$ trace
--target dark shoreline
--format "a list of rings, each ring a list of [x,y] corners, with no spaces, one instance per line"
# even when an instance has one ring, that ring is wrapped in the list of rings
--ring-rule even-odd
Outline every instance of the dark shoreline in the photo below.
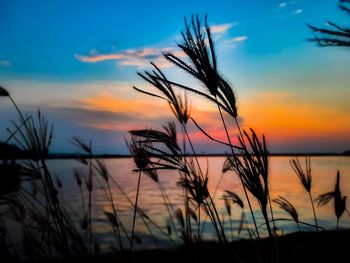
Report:
[[[131,253],[127,252],[118,252],[111,254],[55,259],[50,259],[44,262],[53,263],[58,263],[63,262],[68,263],[83,262],[87,263],[92,262],[106,263],[113,262],[133,262],[172,263],[191,263],[240,262],[244,263],[251,262],[282,262],[306,262],[310,263],[315,262],[348,262],[349,258],[350,230],[342,230],[340,231],[304,232],[297,232],[280,236],[276,238],[267,238],[259,240],[245,240],[234,241],[225,246],[215,242],[205,242],[188,245],[182,245],[178,248],[174,249],[162,249],[142,250]]]
[[[59,154],[50,154],[44,158],[47,159],[79,159],[102,158],[106,159],[121,158],[132,158],[132,155],[114,154],[98,154],[94,155],[74,154],[63,154],[57,153]],[[292,157],[296,156],[300,157],[304,156],[317,157],[338,157],[336,156],[343,157],[350,157],[350,154],[346,153],[273,153],[268,156],[275,157]],[[5,158],[4,156],[0,156],[0,160],[11,159],[16,159],[20,160],[27,159],[31,159],[29,155],[23,155],[19,156],[12,156]],[[196,157],[225,157],[230,154],[197,154]],[[195,156],[190,154],[189,154],[185,156]]]
[[[108,154],[106,153],[89,155],[75,152],[53,152],[46,155],[44,159],[77,159],[102,158],[130,158],[133,157],[129,154]],[[16,145],[3,143],[0,142],[0,160],[23,159],[31,159],[31,153],[27,151],[22,150],[18,147]],[[331,156],[350,156],[350,150],[347,150],[340,153],[330,152],[301,152],[269,153],[269,156]],[[198,157],[225,157],[231,154],[227,153],[202,153],[204,152],[195,154]],[[195,156],[192,154],[188,154],[185,156]]]
[[[107,159],[112,158],[132,158],[132,156],[130,155],[114,154],[99,154],[91,156],[90,155],[72,154],[50,154],[44,159],[76,159],[83,158],[87,159],[92,158],[103,158]],[[271,153],[273,154],[269,154],[269,156],[274,157],[287,157],[296,156],[301,157],[299,156],[321,157],[330,157],[334,156],[345,157],[349,157],[350,155],[350,154],[338,153]],[[229,155],[230,154],[198,154],[195,156],[200,157],[225,157]],[[195,155],[189,154],[188,153],[187,157],[192,157]],[[27,159],[25,158],[15,158],[18,159]]]

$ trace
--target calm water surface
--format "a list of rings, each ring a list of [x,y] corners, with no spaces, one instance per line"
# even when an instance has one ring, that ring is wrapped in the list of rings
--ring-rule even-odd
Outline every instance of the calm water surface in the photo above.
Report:
[[[200,157],[199,161],[204,172],[208,167],[209,175],[209,189],[213,196],[219,212],[222,217],[229,237],[236,239],[249,237],[248,231],[243,231],[239,236],[237,230],[243,210],[236,205],[232,205],[232,211],[231,220],[228,216],[222,197],[226,189],[238,194],[245,202],[246,227],[252,227],[252,221],[239,179],[233,172],[221,173],[225,157]],[[148,229],[139,217],[137,219],[136,232],[143,242],[137,248],[155,247],[154,241],[151,237],[150,232],[157,237],[157,244],[161,246],[171,246],[177,243],[169,240],[160,230],[166,231],[166,224],[169,216],[158,185],[147,176],[142,174],[139,201],[139,205],[152,221]],[[290,157],[270,157],[270,180],[269,185],[272,199],[282,196],[290,201],[296,208],[299,215],[299,220],[310,224],[314,223],[309,196],[294,173],[289,163]],[[350,195],[350,157],[311,157],[312,179],[312,194],[314,198],[323,193],[333,190],[338,169],[341,175],[341,190],[344,195]],[[81,196],[73,174],[73,169],[80,169],[83,173],[87,168],[75,160],[49,160],[48,164],[52,171],[61,179],[63,186],[60,190],[72,212],[78,219],[82,214],[82,207]],[[104,187],[102,187],[102,177],[95,175],[93,201],[93,229],[99,241],[107,247],[115,241],[112,229],[105,217],[104,211],[112,211],[112,206]],[[114,179],[131,200],[135,200],[136,187],[138,174],[131,172],[135,167],[132,158],[121,158],[119,159],[105,159],[104,161]],[[167,171],[159,174],[159,179],[171,201],[174,209],[179,208],[183,209],[183,190],[175,184],[179,179],[179,175],[173,171]],[[113,182],[111,182],[114,204],[127,231],[131,233],[132,215],[133,210],[130,203]],[[315,207],[319,225],[327,229],[334,229],[337,224],[332,201],[327,206]],[[297,230],[295,223],[281,220],[276,220],[276,226],[280,233],[288,233]],[[273,204],[273,215],[275,219],[290,218],[286,212],[280,210],[277,205]],[[210,239],[214,237],[210,223],[203,223],[201,227],[203,231],[203,237]],[[340,227],[350,228],[350,218],[345,212],[340,221]],[[253,208],[259,225],[263,223],[262,217],[259,211],[257,203],[253,202]],[[302,230],[309,231],[314,231],[313,227],[301,226]],[[203,221],[208,220],[203,211],[202,216]],[[172,234],[173,238],[176,242],[176,237]],[[260,231],[264,231],[263,225]],[[300,159],[304,165],[304,160]],[[154,222],[159,228],[155,227]]]

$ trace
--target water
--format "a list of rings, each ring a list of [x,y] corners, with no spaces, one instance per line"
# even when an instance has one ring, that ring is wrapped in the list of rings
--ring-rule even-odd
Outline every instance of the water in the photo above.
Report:
[[[214,199],[219,214],[223,219],[225,229],[229,238],[237,239],[249,237],[249,232],[244,229],[239,236],[237,231],[243,209],[233,204],[232,207],[231,224],[222,197],[225,190],[233,191],[241,197],[245,204],[244,210],[247,222],[245,226],[253,229],[252,221],[244,194],[238,177],[232,172],[222,173],[222,167],[225,157],[200,157],[199,161],[204,172],[208,167],[209,179],[209,189],[211,193],[215,194]],[[158,184],[145,175],[142,174],[139,201],[139,205],[153,223],[148,222],[148,228],[138,216],[136,223],[136,234],[142,240],[142,244],[136,244],[136,248],[151,248],[157,246],[150,234],[150,230],[156,238],[158,246],[167,247],[176,245],[176,236],[172,232],[172,238],[175,242],[166,237],[162,231],[167,232],[166,227],[169,216]],[[314,220],[309,196],[302,186],[298,178],[294,173],[289,163],[290,157],[270,157],[270,177],[269,186],[272,199],[282,196],[292,203],[298,211],[300,221],[310,224],[314,224]],[[312,181],[312,195],[314,199],[320,194],[333,190],[338,169],[341,175],[340,184],[343,195],[350,195],[350,157],[311,157]],[[83,173],[88,168],[75,160],[49,160],[48,164],[53,173],[61,179],[63,186],[59,191],[69,205],[73,215],[77,218],[83,214],[81,196],[73,174],[73,169],[80,169]],[[95,175],[94,190],[92,199],[93,219],[93,230],[100,243],[106,246],[116,243],[112,228],[106,218],[104,211],[112,211],[112,206],[108,193],[102,185],[106,185],[101,176]],[[132,158],[103,159],[114,179],[130,199],[135,200],[136,189],[138,174],[131,172],[135,167]],[[180,176],[174,171],[167,171],[159,174],[159,178],[175,210],[184,207],[183,190],[176,184]],[[113,181],[110,181],[115,206],[126,230],[130,235],[131,231],[133,209],[128,200],[115,185]],[[326,229],[334,229],[336,225],[336,219],[333,206],[333,200],[328,205],[321,207],[315,206],[319,225]],[[291,218],[288,214],[280,209],[277,204],[273,203],[273,215],[276,220],[275,223],[279,233],[289,233],[297,230],[296,224],[292,221],[278,220],[282,218]],[[202,223],[203,237],[208,239],[215,238],[214,232],[203,210],[200,218],[207,223]],[[253,209],[259,226],[264,223],[257,203],[252,201]],[[339,223],[340,228],[350,228],[350,220],[348,215],[344,213]],[[314,231],[313,227],[301,225],[301,229],[305,231]],[[192,228],[196,231],[197,227],[195,223]],[[265,230],[262,225],[261,230],[263,235]],[[302,165],[304,161],[301,157]]]

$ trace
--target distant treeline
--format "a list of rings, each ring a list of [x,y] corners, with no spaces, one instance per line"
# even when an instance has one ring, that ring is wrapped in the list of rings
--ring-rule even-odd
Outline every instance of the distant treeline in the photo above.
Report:
[[[99,154],[91,155],[76,153],[49,153],[45,159],[66,159],[87,158],[85,159],[92,158],[127,158],[132,156],[125,154]],[[30,159],[31,157],[30,152],[22,150],[15,145],[11,144],[0,143],[0,159]],[[309,156],[350,156],[350,149],[341,153],[333,153],[329,152],[327,153],[271,153],[270,156],[305,156],[306,154]],[[200,153],[196,156],[216,157],[227,156],[227,153]],[[187,156],[191,156],[190,154]]]

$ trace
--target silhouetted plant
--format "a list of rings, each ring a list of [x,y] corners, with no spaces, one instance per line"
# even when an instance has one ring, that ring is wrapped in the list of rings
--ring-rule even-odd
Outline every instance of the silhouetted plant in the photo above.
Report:
[[[330,27],[329,29],[325,28],[322,28],[311,25],[308,24],[308,27],[312,30],[314,37],[309,40],[315,42],[322,47],[327,46],[331,46],[350,47],[350,28],[341,26],[331,21],[327,21],[327,23]],[[349,6],[350,2],[349,0],[340,0],[338,6],[343,11],[348,15],[350,15],[350,10]]]
[[[279,196],[279,197],[273,200],[273,202],[277,203],[281,209],[287,212],[293,219],[297,225],[298,229],[299,230],[300,230],[299,223],[299,217],[296,209],[288,200],[281,196]]]
[[[244,185],[257,200],[260,206],[266,225],[269,236],[272,237],[272,232],[270,226],[267,212],[267,208],[269,199],[269,189],[268,153],[264,135],[261,143],[254,131],[250,128],[251,134],[250,136],[246,131],[243,131],[244,137],[239,137],[240,145],[243,150],[241,151],[242,161],[239,156],[235,154],[227,158],[224,165],[223,172],[230,170],[235,171],[242,179]],[[247,143],[248,143],[250,148],[248,148]]]
[[[87,214],[83,216],[86,224],[86,229],[89,233],[89,249],[91,254],[92,254],[94,247],[95,242],[93,240],[92,219],[92,197],[94,185],[93,181],[92,152],[92,144],[90,140],[89,144],[83,141],[80,137],[74,136],[70,141],[72,144],[76,146],[84,152],[89,157],[88,160],[84,159],[82,159],[83,163],[87,165],[88,165],[89,172],[88,173],[88,177],[83,177],[85,182],[86,188],[88,191],[88,201]]]
[[[240,197],[235,193],[231,191],[227,190],[225,190],[225,194],[223,196],[225,206],[227,214],[229,215],[229,220],[231,231],[231,238],[233,241],[233,229],[231,215],[231,203],[236,204],[243,209],[244,208],[244,204]],[[240,222],[240,228],[242,227],[241,224],[244,224]],[[242,217],[241,220],[243,220]],[[244,213],[243,211],[242,213]],[[240,233],[240,230],[239,231]]]
[[[0,86],[0,97],[9,97],[9,92],[4,88]]]
[[[40,259],[58,254],[66,256],[92,254],[99,254],[100,248],[98,238],[94,238],[92,226],[92,200],[95,182],[101,182],[113,209],[103,211],[107,221],[111,224],[120,249],[123,250],[123,233],[130,244],[130,252],[134,251],[134,242],[140,243],[141,239],[135,234],[136,215],[144,221],[157,247],[157,242],[152,233],[152,228],[155,227],[171,240],[172,229],[177,232],[172,216],[176,216],[185,244],[201,240],[201,210],[207,214],[214,228],[217,238],[223,247],[227,248],[227,240],[223,225],[225,220],[220,217],[215,203],[208,187],[209,178],[208,171],[203,172],[187,129],[189,119],[210,139],[230,147],[231,153],[223,165],[223,173],[232,170],[239,176],[255,226],[254,232],[259,236],[259,227],[266,226],[270,238],[275,234],[269,225],[277,220],[290,220],[273,218],[269,189],[269,160],[264,134],[260,140],[252,128],[249,133],[241,129],[237,119],[236,94],[231,86],[219,72],[213,38],[206,17],[203,28],[198,16],[193,16],[189,23],[185,18],[185,29],[182,33],[182,42],[177,45],[186,57],[168,53],[163,54],[166,59],[199,81],[201,88],[196,89],[168,79],[156,65],[152,63],[154,70],[137,74],[158,90],[154,93],[134,87],[137,91],[166,101],[182,129],[182,147],[177,138],[176,123],[170,122],[160,130],[147,129],[130,131],[131,141],[126,143],[135,162],[138,176],[135,202],[131,200],[125,192],[109,173],[105,163],[93,156],[91,143],[86,143],[77,136],[70,141],[82,150],[86,158],[79,159],[88,169],[88,175],[76,171],[74,175],[82,197],[83,216],[81,222],[81,227],[87,234],[88,239],[87,247],[74,222],[63,204],[60,190],[63,186],[60,178],[52,176],[46,164],[46,160],[52,140],[52,128],[38,110],[37,122],[30,116],[25,118],[7,90],[0,86],[0,97],[9,98],[20,115],[20,123],[13,122],[14,129],[9,129],[10,137],[5,141],[13,140],[30,154],[31,160],[20,165],[4,162],[0,168],[0,179],[4,179],[1,173],[16,174],[4,184],[0,184],[0,205],[6,205],[9,209],[11,219],[19,223],[23,228],[23,237],[24,248],[30,260]],[[223,142],[212,137],[190,116],[191,108],[187,96],[188,92],[199,95],[217,106],[228,142]],[[159,187],[167,207],[170,219],[166,223],[167,232],[157,225],[143,209],[138,205],[142,174],[149,176]],[[184,211],[180,208],[173,211],[166,193],[159,180],[158,171],[173,170],[179,173],[178,185],[185,189],[184,198],[185,202]],[[350,30],[328,22],[335,30],[327,30],[309,26],[316,34],[320,33],[321,37],[316,36],[312,41],[316,41],[321,45],[332,45],[345,46],[350,42],[349,37]],[[123,226],[111,188],[112,182],[130,204],[133,212],[131,239]],[[326,205],[333,197],[338,230],[339,220],[346,208],[346,196],[342,196],[340,189],[340,176],[338,172],[334,191],[323,194],[316,199],[320,205]],[[310,159],[306,157],[306,171],[302,169],[299,161],[297,157],[289,162],[309,195],[312,206],[316,227],[318,230],[316,215],[311,192],[311,170]],[[223,196],[231,228],[232,240],[233,235],[231,203],[235,203],[243,209],[245,204],[236,193],[226,190]],[[291,216],[299,227],[299,218],[296,209],[288,200],[279,196],[274,202]],[[247,190],[256,198],[264,218],[265,224],[257,226],[248,195]],[[234,145],[223,112],[235,121],[237,128],[239,145]],[[0,215],[0,249],[10,245]],[[20,187],[22,174],[26,175],[32,183],[31,192]],[[350,10],[345,6],[350,0],[340,0],[340,7],[349,14]],[[243,229],[245,219],[243,210],[237,234]],[[18,189],[20,195],[8,197],[10,192]],[[186,143],[190,145],[192,156],[187,156]],[[192,231],[192,223],[197,223],[197,236]],[[36,181],[42,182],[42,191],[35,186]],[[86,205],[84,188],[88,195],[88,201]],[[268,206],[270,206],[272,220],[268,215]]]
[[[199,211],[198,212],[198,217],[197,238],[199,241],[200,237],[200,221],[201,217],[200,212],[202,204],[206,208],[208,207],[207,200],[209,198],[208,183],[208,176],[204,176],[199,175],[193,163],[189,163],[190,171],[190,176],[182,177],[178,183],[178,184],[187,190],[189,194],[189,199],[194,202],[196,206],[195,210]],[[193,218],[197,219],[195,213],[191,213],[194,214]],[[191,212],[190,208],[188,208],[188,211]],[[208,215],[211,212],[207,211]]]
[[[36,122],[32,117],[25,118],[17,105],[10,95],[4,88],[0,89],[1,96],[8,97],[16,109],[20,117],[19,122],[12,121],[14,129],[7,129],[10,134],[8,141],[12,140],[26,152],[29,153],[28,160],[21,162],[21,181],[28,181],[32,189],[25,187],[20,187],[16,195],[7,197],[4,203],[15,216],[14,218],[22,228],[24,232],[24,247],[29,259],[47,257],[58,253],[66,256],[76,254],[84,254],[86,250],[85,246],[72,220],[65,208],[59,195],[58,188],[62,185],[59,179],[53,177],[47,167],[46,160],[52,140],[52,134],[53,126],[51,126],[38,110]],[[34,181],[38,181],[42,190],[38,191],[37,183]],[[37,228],[31,227],[36,224]]]
[[[298,157],[293,158],[295,159],[290,160],[290,164],[293,169],[295,173],[298,177],[304,188],[308,193],[312,207],[314,218],[316,229],[317,232],[318,230],[318,226],[315,208],[314,205],[311,191],[312,183],[311,168],[310,157],[305,156],[305,172],[302,168],[299,160]]]
[[[190,25],[185,18],[185,31],[181,33],[183,39],[183,43],[177,45],[187,56],[187,61],[170,53],[164,53],[165,57],[171,62],[201,82],[207,89],[210,95],[205,93],[177,83],[171,83],[175,85],[200,95],[219,105],[223,109],[234,118],[237,118],[236,97],[231,87],[218,71],[217,58],[213,41],[208,23],[205,20],[205,31],[203,29],[198,16],[193,16]]]
[[[331,199],[334,199],[334,211],[337,218],[337,222],[336,226],[338,231],[339,220],[342,215],[346,209],[346,196],[342,196],[340,189],[340,175],[339,171],[337,171],[336,182],[335,187],[333,191],[329,192],[319,195],[320,196],[314,200],[319,202],[317,204],[322,206],[327,204]]]
[[[144,169],[149,165],[150,161],[149,156],[142,142],[138,141],[136,137],[132,137],[131,143],[129,145],[128,143],[129,150],[134,160],[138,170],[139,170],[138,177],[136,194],[135,201],[134,213],[133,215],[132,228],[130,244],[130,251],[132,252],[133,248],[134,232],[135,226],[136,212],[138,208],[138,201],[141,178],[141,175]]]
[[[169,81],[161,71],[155,64],[151,63],[155,69],[151,72],[145,71],[144,75],[143,73],[138,73],[138,75],[158,89],[162,93],[160,95],[142,90],[134,86],[134,89],[142,93],[166,100],[168,102],[171,109],[177,119],[182,125],[186,125],[189,119],[190,115],[190,108],[188,104],[187,96],[185,94],[184,98],[174,92],[171,82]]]
[[[217,235],[220,242],[226,242],[225,234],[216,208],[211,196],[207,188],[207,180],[198,165],[198,161],[193,161],[193,159],[186,157],[184,151],[183,153],[177,142],[175,125],[172,123],[167,124],[169,125],[163,127],[165,131],[151,130],[142,130],[130,131],[131,135],[140,137],[144,142],[143,148],[144,148],[150,158],[149,165],[143,169],[143,171],[162,170],[176,170],[180,172],[181,177],[181,181],[180,185],[184,187],[190,193],[189,197],[193,200],[197,201],[198,209],[200,209],[200,204],[204,204],[203,207],[209,216],[214,227]],[[186,221],[186,232],[184,239],[186,242],[192,239],[192,235],[191,230],[187,228],[187,224],[191,223]],[[190,208],[186,202],[185,207],[186,216],[185,219],[188,220],[188,216],[194,217],[191,214]]]
[[[240,149],[242,148],[231,143],[231,138],[222,111],[228,113],[235,121],[240,134],[242,135],[237,118],[236,96],[234,91],[227,81],[221,75],[218,70],[216,54],[210,28],[205,17],[204,31],[198,16],[193,16],[189,24],[185,18],[185,30],[181,33],[183,41],[177,45],[187,57],[183,58],[170,53],[165,53],[164,56],[172,63],[199,81],[205,90],[195,89],[181,83],[168,80],[162,72],[154,65],[157,70],[150,73],[146,71],[145,74],[137,73],[143,78],[150,83],[160,91],[160,95],[133,87],[137,90],[143,93],[166,100],[172,105],[172,110],[179,121],[183,126],[193,154],[196,155],[192,144],[186,129],[185,123],[182,119],[188,120],[187,114],[189,111],[175,109],[185,109],[188,107],[180,107],[186,103],[180,103],[172,89],[176,87],[201,96],[212,102],[217,106],[224,129],[228,143],[222,142],[212,137],[199,126],[196,121],[191,118],[196,126],[210,139],[230,147],[232,156],[234,153],[234,149]],[[256,229],[255,218],[245,186],[241,178],[240,178],[253,220]],[[187,116],[184,118],[179,118],[179,116]]]
[[[177,46],[188,56],[184,59],[167,52],[165,56],[168,60],[183,70],[196,79],[200,81],[202,85],[207,89],[203,92],[197,89],[193,89],[187,86],[174,82],[170,82],[174,85],[186,90],[202,96],[212,102],[217,106],[232,155],[234,155],[234,149],[240,149],[240,147],[232,144],[227,125],[222,113],[222,109],[234,119],[241,137],[242,135],[237,117],[236,96],[234,91],[230,84],[226,81],[218,71],[217,58],[210,28],[205,17],[205,30],[202,30],[202,26],[198,16],[192,16],[191,23],[190,25],[185,18],[185,30],[182,34],[183,42]],[[245,186],[241,177],[240,178],[246,199],[256,228],[255,218]],[[211,139],[213,138],[200,128],[198,124],[194,121],[197,127],[207,136]]]

